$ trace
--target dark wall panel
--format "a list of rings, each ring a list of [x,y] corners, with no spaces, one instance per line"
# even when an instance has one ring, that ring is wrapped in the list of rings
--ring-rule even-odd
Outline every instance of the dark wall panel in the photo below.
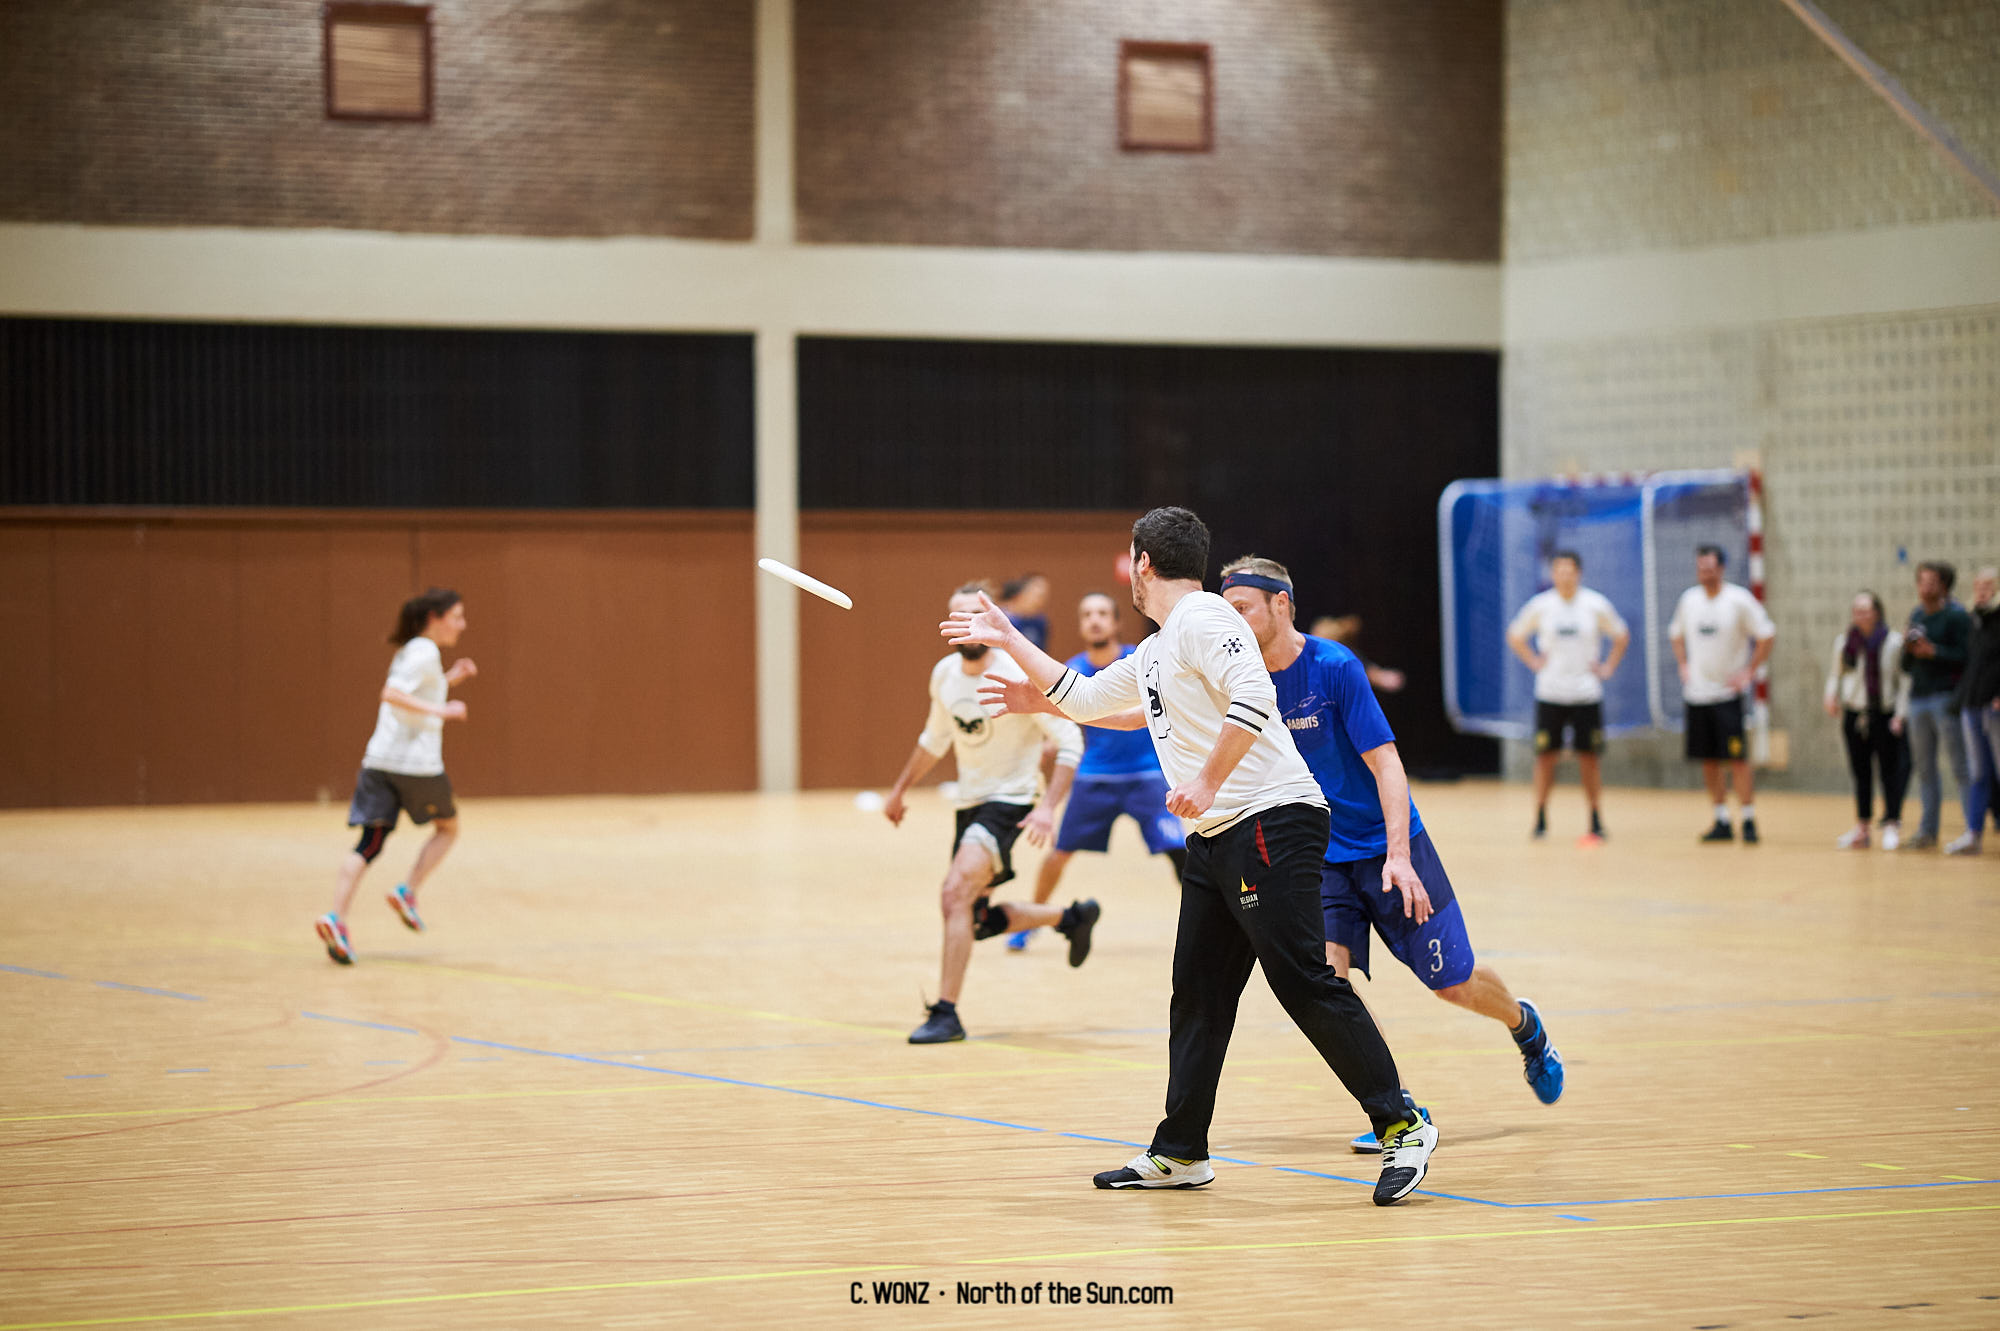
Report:
[[[1159,504],[1185,504],[1201,514],[1214,532],[1214,565],[1251,551],[1286,562],[1298,581],[1301,617],[1358,613],[1365,622],[1358,649],[1377,662],[1408,670],[1408,688],[1383,702],[1413,769],[1497,771],[1497,746],[1450,730],[1441,699],[1435,506],[1444,486],[1457,477],[1494,475],[1498,467],[1498,356],[1484,352],[1092,346],[812,338],[800,341],[801,499],[807,509],[1059,509],[1140,511]],[[1037,562],[1031,546],[1019,562]]]
[[[743,336],[316,327],[0,318],[0,504],[119,504],[349,507],[740,508],[751,504],[751,340]]]

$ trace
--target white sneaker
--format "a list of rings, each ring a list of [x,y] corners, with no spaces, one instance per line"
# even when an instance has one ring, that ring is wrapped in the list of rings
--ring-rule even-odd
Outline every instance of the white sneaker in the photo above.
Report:
[[[1882,826],[1881,833],[1881,847],[1886,851],[1894,851],[1898,849],[1901,841],[1899,824],[1890,823]]]
[[[1982,839],[1979,833],[1967,832],[1944,846],[1943,853],[1947,855],[1972,855],[1982,853]]]
[[[1208,1160],[1186,1162],[1142,1152],[1120,1169],[1098,1173],[1094,1177],[1094,1185],[1100,1189],[1145,1188],[1165,1188],[1184,1189],[1204,1186],[1213,1181],[1214,1173]]]
[[[1866,828],[1857,827],[1852,829],[1837,839],[1836,848],[1844,850],[1862,848],[1866,848],[1870,845],[1869,834]]]
[[[1382,1151],[1382,1170],[1373,1194],[1373,1202],[1379,1206],[1388,1206],[1400,1201],[1416,1189],[1427,1173],[1428,1159],[1439,1143],[1439,1131],[1432,1123],[1419,1121],[1416,1125],[1391,1134]]]

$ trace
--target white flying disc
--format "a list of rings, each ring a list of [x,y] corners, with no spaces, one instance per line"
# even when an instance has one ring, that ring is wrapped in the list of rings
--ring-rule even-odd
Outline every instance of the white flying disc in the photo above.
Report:
[[[760,558],[757,563],[760,569],[844,609],[852,609],[852,599],[842,591],[771,558]]]

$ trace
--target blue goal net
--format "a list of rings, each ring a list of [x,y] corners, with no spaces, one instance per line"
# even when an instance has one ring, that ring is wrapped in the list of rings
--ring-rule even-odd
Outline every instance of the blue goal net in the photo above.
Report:
[[[1731,577],[1740,578],[1747,566],[1750,494],[1747,472],[1673,472],[1604,482],[1465,480],[1446,488],[1439,505],[1443,670],[1447,711],[1459,730],[1523,740],[1533,734],[1533,676],[1505,643],[1506,627],[1527,599],[1550,586],[1548,561],[1557,550],[1574,550],[1583,562],[1584,584],[1609,598],[1629,627],[1633,638],[1624,661],[1604,690],[1605,731],[1622,735],[1651,727],[1679,729],[1682,707],[1675,660],[1665,633],[1680,591],[1692,584],[1694,546],[1714,543],[1726,552]]]

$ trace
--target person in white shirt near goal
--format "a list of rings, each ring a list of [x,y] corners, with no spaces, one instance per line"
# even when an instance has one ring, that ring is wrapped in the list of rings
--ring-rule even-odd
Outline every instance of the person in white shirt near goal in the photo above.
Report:
[[[1069,965],[1080,966],[1087,957],[1100,908],[1095,900],[1076,901],[1066,908],[1032,902],[990,902],[990,889],[1015,878],[1011,848],[1024,831],[1031,846],[1048,844],[1055,811],[1069,790],[1084,746],[1079,726],[1059,716],[992,715],[982,703],[978,690],[984,677],[1023,678],[1020,667],[1003,652],[968,643],[936,663],[929,676],[929,715],[916,745],[885,800],[883,813],[897,827],[906,816],[906,792],[949,752],[955,752],[958,770],[956,827],[951,861],[940,892],[943,932],[939,996],[908,1043],[939,1044],[967,1038],[957,1008],[974,942],[1012,931],[1050,925],[1069,940]],[[947,611],[975,611],[987,603],[977,584],[967,584],[951,595]],[[1055,765],[1046,792],[1036,801],[1044,748],[1055,747]]]
[[[1575,753],[1590,816],[1588,839],[1601,840],[1605,834],[1600,812],[1601,785],[1599,759],[1603,744],[1602,703],[1605,683],[1613,676],[1630,643],[1629,629],[1607,597],[1582,585],[1582,558],[1574,550],[1559,550],[1549,560],[1553,587],[1530,598],[1511,622],[1506,635],[1509,646],[1534,674],[1536,838],[1547,834],[1546,805],[1562,750],[1567,747]]]
[[[1081,722],[1124,716],[1139,706],[1170,786],[1167,809],[1196,823],[1188,843],[1172,972],[1167,1108],[1147,1150],[1092,1180],[1101,1189],[1198,1188],[1213,1181],[1208,1137],[1239,998],[1253,967],[1260,965],[1274,995],[1369,1117],[1385,1151],[1373,1202],[1387,1206],[1406,1198],[1424,1178],[1439,1135],[1406,1098],[1389,1047],[1361,999],[1327,961],[1320,891],[1321,866],[1331,833],[1328,803],[1278,714],[1276,690],[1251,631],[1225,599],[1201,588],[1209,557],[1209,532],[1196,515],[1182,507],[1153,509],[1134,524],[1130,554],[1133,605],[1162,627],[1133,652],[1087,678],[1032,646],[989,599],[953,612],[940,629],[953,644],[993,647],[1013,656],[1028,682],[995,674],[981,695],[1012,713],[1057,711]],[[1412,875],[1400,889],[1407,909],[1427,910],[1421,883]]]
[[[1697,585],[1686,590],[1679,599],[1668,629],[1683,688],[1686,757],[1703,763],[1704,782],[1713,807],[1713,822],[1699,840],[1712,843],[1734,841],[1725,794],[1725,775],[1733,779],[1745,844],[1758,843],[1752,771],[1746,744],[1743,695],[1772,652],[1776,630],[1762,604],[1746,587],[1724,581],[1725,553],[1715,545],[1701,545],[1696,550]]]
[[[455,646],[466,627],[465,607],[455,591],[433,588],[403,604],[390,642],[398,646],[381,693],[376,728],[367,746],[350,805],[348,824],[361,829],[357,845],[344,859],[338,874],[335,908],[315,921],[315,930],[333,961],[350,966],[355,956],[344,918],[361,879],[405,811],[417,826],[434,826],[405,880],[386,895],[388,903],[408,929],[421,932],[425,926],[417,909],[417,893],[455,843],[458,833],[457,809],[442,757],[443,722],[467,718],[466,703],[446,700],[449,688],[477,674],[474,662],[464,656],[445,669],[441,650]]]

